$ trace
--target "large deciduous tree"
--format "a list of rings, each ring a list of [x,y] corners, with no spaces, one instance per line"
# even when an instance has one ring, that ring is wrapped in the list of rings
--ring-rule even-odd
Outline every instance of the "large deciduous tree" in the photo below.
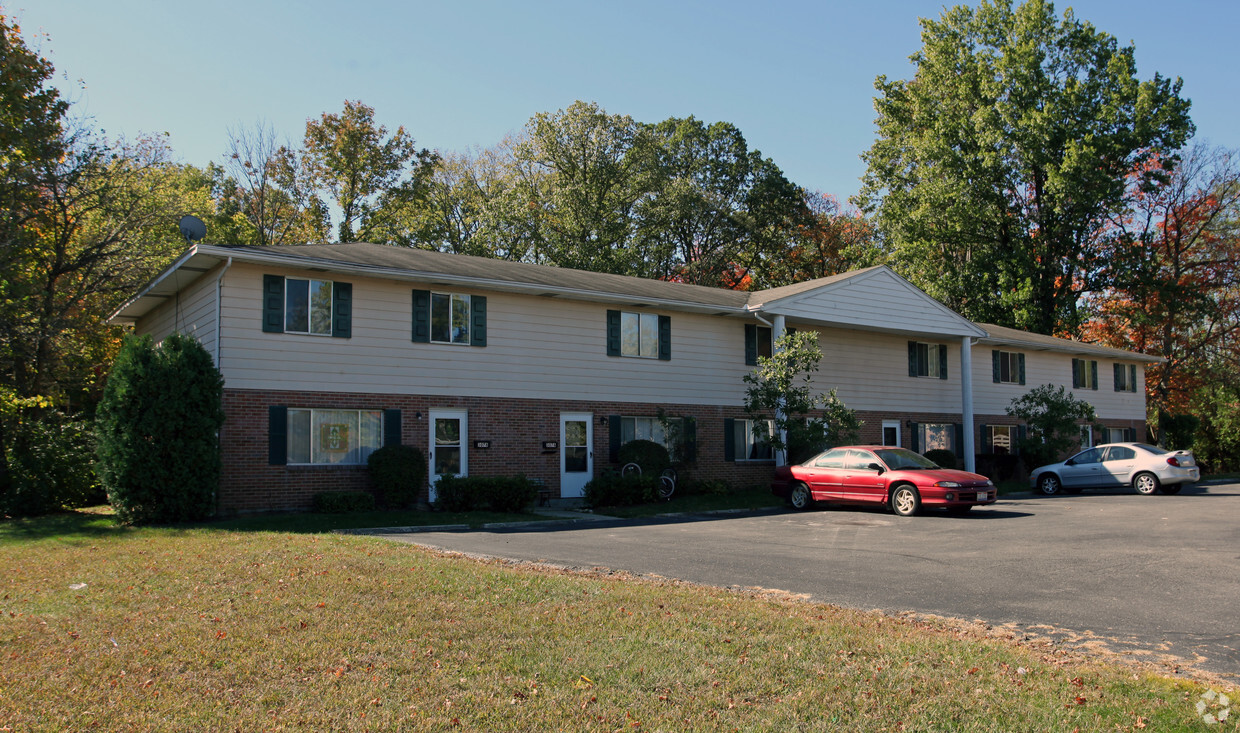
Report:
[[[1204,396],[1216,385],[1226,386],[1240,370],[1240,160],[1230,151],[1194,145],[1178,160],[1168,179],[1157,185],[1134,186],[1131,210],[1112,225],[1106,243],[1108,286],[1087,301],[1091,317],[1084,330],[1086,338],[1120,348],[1130,348],[1164,357],[1166,361],[1147,369],[1148,404],[1160,443],[1167,443],[1178,421],[1191,421]]]
[[[1095,286],[1101,232],[1124,207],[1131,173],[1138,170],[1147,183],[1160,180],[1193,130],[1179,80],[1138,80],[1133,50],[1066,11],[1060,20],[1050,2],[1029,0],[1015,8],[1009,0],[982,0],[976,8],[961,6],[945,11],[939,20],[922,19],[922,49],[910,58],[917,69],[911,80],[876,79],[878,139],[864,156],[868,167],[859,201],[872,211],[901,272],[927,292],[968,317],[1048,334],[1074,332],[1079,323],[1078,298]]]
[[[413,139],[401,125],[390,136],[386,127],[375,122],[374,109],[358,101],[346,101],[340,114],[323,113],[318,120],[307,120],[303,146],[298,161],[287,160],[282,166],[289,172],[299,172],[316,187],[327,190],[339,211],[338,234],[340,242],[366,241],[372,238],[372,233],[403,204],[418,196],[433,167],[435,155],[426,149],[418,150]]]

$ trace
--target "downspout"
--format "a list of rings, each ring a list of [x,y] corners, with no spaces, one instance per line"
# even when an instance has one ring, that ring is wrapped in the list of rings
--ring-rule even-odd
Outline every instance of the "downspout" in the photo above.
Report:
[[[961,371],[963,451],[965,470],[974,473],[976,469],[976,458],[974,440],[973,376],[972,371],[971,349],[973,339],[968,336],[963,336],[961,342]]]
[[[216,322],[214,344],[215,365],[218,370],[221,365],[221,354],[222,308],[222,280],[224,275],[231,266],[233,259],[230,255],[223,268],[217,277],[216,288]]]

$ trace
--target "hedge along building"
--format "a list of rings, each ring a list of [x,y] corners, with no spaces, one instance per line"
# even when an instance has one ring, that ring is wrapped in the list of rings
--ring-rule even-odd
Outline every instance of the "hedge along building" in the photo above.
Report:
[[[439,475],[525,475],[545,482],[554,497],[579,497],[589,479],[615,461],[620,444],[637,437],[667,441],[672,424],[694,477],[743,484],[766,484],[776,460],[743,412],[744,377],[787,328],[815,330],[824,356],[814,384],[823,391],[832,388],[865,421],[862,439],[924,450],[947,447],[972,465],[976,449],[999,445],[994,427],[1014,425],[1001,409],[1028,384],[1066,383],[1076,360],[1095,359],[1081,374],[1098,386],[1097,363],[1123,364],[1134,388],[1097,403],[1108,425],[1135,430],[1144,418],[1143,372],[1150,357],[970,323],[882,266],[770,290],[743,292],[389,246],[355,244],[269,247],[195,245],[111,316],[158,340],[175,331],[194,334],[212,354],[225,379],[220,511],[306,508],[317,491],[369,488],[365,457],[380,445],[402,443],[422,448],[429,460],[428,500]]]

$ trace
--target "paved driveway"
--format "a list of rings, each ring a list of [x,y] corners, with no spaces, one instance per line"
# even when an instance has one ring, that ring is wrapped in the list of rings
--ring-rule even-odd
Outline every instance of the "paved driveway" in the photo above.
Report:
[[[574,567],[599,567],[665,576],[712,585],[775,588],[847,607],[919,612],[1010,625],[1077,644],[1102,644],[1114,651],[1160,660],[1171,654],[1216,674],[1240,677],[1240,484],[1187,487],[1181,494],[1144,496],[1118,491],[1009,499],[959,518],[933,512],[909,520],[873,510],[831,509],[734,517],[697,516],[639,521],[617,521],[485,531],[425,533],[392,538],[443,549]]]

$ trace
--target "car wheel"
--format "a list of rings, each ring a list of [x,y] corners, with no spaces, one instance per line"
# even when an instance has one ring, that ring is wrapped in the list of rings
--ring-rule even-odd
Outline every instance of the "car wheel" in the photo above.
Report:
[[[1063,486],[1057,476],[1051,473],[1047,473],[1040,476],[1037,483],[1038,490],[1043,494],[1049,496],[1057,494]]]
[[[900,516],[913,516],[919,510],[921,502],[920,497],[915,487],[906,484],[898,487],[894,490],[891,496],[891,505],[894,512]]]
[[[806,510],[812,507],[814,502],[809,487],[804,483],[800,482],[793,484],[789,497],[789,502],[794,509],[801,510]]]
[[[1162,486],[1163,493],[1168,494],[1175,494],[1179,493],[1183,486],[1179,484],[1173,485],[1166,485]]]
[[[1150,495],[1155,493],[1160,487],[1160,482],[1156,476],[1147,472],[1143,472],[1136,475],[1133,480],[1133,487],[1139,493],[1145,495]]]

